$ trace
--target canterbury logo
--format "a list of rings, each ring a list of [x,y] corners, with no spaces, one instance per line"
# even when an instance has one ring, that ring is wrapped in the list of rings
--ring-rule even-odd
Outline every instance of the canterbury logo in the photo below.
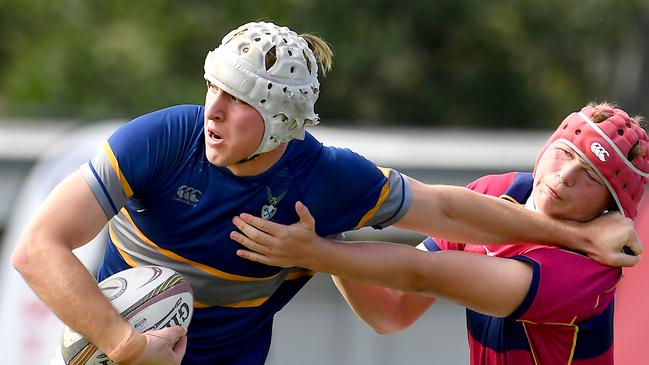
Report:
[[[185,185],[179,187],[176,193],[176,198],[175,196],[174,200],[193,206],[197,206],[196,205],[199,201],[202,194],[200,190]]]
[[[606,162],[606,158],[610,155],[608,151],[599,143],[598,142],[594,142],[591,146],[591,150],[602,162]]]

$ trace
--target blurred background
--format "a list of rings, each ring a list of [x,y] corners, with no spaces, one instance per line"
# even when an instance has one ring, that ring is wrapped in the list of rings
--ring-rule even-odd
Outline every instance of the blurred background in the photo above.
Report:
[[[248,21],[267,20],[327,39],[334,51],[334,68],[321,80],[322,90],[316,109],[322,119],[320,126],[309,130],[326,144],[350,147],[381,165],[394,167],[422,181],[463,185],[486,173],[531,169],[538,150],[564,116],[591,101],[611,101],[633,114],[649,115],[649,0],[588,0],[573,2],[550,0],[358,1],[245,0],[237,1],[86,1],[0,0],[0,236],[0,296],[0,316],[11,324],[0,331],[0,347],[14,355],[12,364],[42,364],[42,353],[51,354],[58,339],[59,324],[20,283],[8,263],[8,254],[29,215],[59,180],[93,155],[100,141],[121,124],[143,113],[174,104],[204,102],[203,64],[205,56],[227,32]],[[269,364],[463,364],[468,360],[463,309],[446,302],[437,303],[415,326],[398,335],[380,336],[368,329],[347,307],[326,276],[319,275],[278,315]],[[350,236],[413,244],[422,239],[420,235],[389,229],[378,232],[364,230]],[[96,253],[88,253],[90,266]]]
[[[343,0],[313,1],[290,0],[188,1],[155,0],[135,2],[124,0],[102,1],[67,0],[52,2],[40,0],[1,0],[0,5],[0,111],[1,115],[37,118],[70,117],[90,122],[108,117],[130,117],[171,104],[200,102],[203,97],[203,62],[207,52],[216,47],[225,33],[250,20],[269,20],[288,25],[299,33],[308,32],[321,36],[331,44],[336,56],[333,70],[324,81],[318,110],[327,124],[416,125],[425,127],[552,128],[566,113],[591,100],[616,101],[634,113],[647,114],[649,41],[649,3],[645,0],[587,0],[572,2],[556,0],[507,0],[401,1],[370,0],[351,3]]]

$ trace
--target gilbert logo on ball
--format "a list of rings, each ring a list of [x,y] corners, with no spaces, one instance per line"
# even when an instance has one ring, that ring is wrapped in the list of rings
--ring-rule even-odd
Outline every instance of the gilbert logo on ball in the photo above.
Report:
[[[103,294],[120,313],[137,331],[141,333],[156,329],[179,325],[188,328],[193,312],[193,293],[188,281],[175,271],[168,268],[155,266],[143,266],[125,270],[115,274],[102,281],[99,286]],[[62,353],[65,364],[74,365],[111,365],[115,364],[104,353],[73,330],[66,326],[63,333],[61,344]]]

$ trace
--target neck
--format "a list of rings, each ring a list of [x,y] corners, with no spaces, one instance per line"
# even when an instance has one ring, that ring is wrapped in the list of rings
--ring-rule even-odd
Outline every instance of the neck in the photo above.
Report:
[[[266,171],[280,160],[287,148],[287,144],[285,142],[273,150],[259,155],[255,159],[225,167],[230,170],[235,176],[253,176],[258,175]]]

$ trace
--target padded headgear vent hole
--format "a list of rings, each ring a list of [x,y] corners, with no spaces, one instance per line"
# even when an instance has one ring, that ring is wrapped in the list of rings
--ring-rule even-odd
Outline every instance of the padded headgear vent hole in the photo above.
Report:
[[[306,61],[306,65],[309,72],[310,74],[311,72],[311,62],[305,51],[303,49],[303,55]]]
[[[265,60],[265,66],[267,71],[275,64],[277,60],[276,51],[276,47],[274,46],[266,53]]]

